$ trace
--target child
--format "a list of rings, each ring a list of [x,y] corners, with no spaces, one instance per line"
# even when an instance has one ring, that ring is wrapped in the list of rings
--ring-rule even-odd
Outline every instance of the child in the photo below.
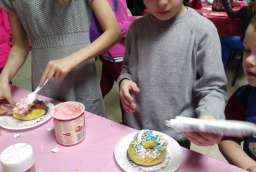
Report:
[[[144,0],[145,5],[150,15],[137,20],[133,23],[128,32],[126,50],[125,63],[119,79],[120,85],[120,97],[123,108],[126,112],[123,116],[123,122],[128,125],[137,129],[148,128],[164,132],[174,137],[184,146],[188,147],[189,143],[185,140],[185,145],[183,145],[184,136],[165,126],[165,121],[179,115],[199,118],[214,119],[224,118],[225,97],[226,79],[224,70],[221,61],[220,43],[216,29],[212,23],[192,9],[183,5],[182,0]],[[210,135],[203,133],[185,133],[186,137],[191,141],[199,145],[211,145],[218,142],[221,137]]]
[[[221,38],[222,54],[223,65],[226,67],[228,63],[229,59],[230,56],[232,51],[239,52],[243,52],[244,48],[243,43],[243,39],[246,29],[250,22],[252,18],[256,13],[256,1],[254,0],[251,1],[248,6],[245,6],[241,8],[238,10],[233,10],[230,3],[229,4],[229,0],[222,0],[223,5],[227,13],[230,18],[237,18],[241,19],[241,31],[242,35],[225,35],[225,36]]]
[[[12,102],[9,83],[25,60],[28,52],[28,40],[31,40],[32,51],[32,88],[34,89],[39,83],[43,83],[47,79],[56,79],[49,82],[46,86],[40,93],[44,95],[57,99],[61,101],[66,101],[70,100],[82,102],[85,106],[86,110],[100,115],[104,115],[104,109],[102,96],[99,89],[99,85],[96,77],[95,62],[93,57],[109,47],[118,39],[120,32],[111,8],[106,0],[52,0],[48,1],[36,0],[25,1],[21,0],[1,0],[0,4],[9,11],[11,18],[11,23],[13,34],[14,43],[7,63],[0,77],[0,97]],[[103,30],[103,34],[96,40],[90,44],[89,37],[89,22],[91,9],[95,13]]]
[[[226,117],[227,119],[247,121],[251,122],[256,123],[256,104],[255,106],[256,100],[256,17],[254,17],[251,22],[247,29],[244,41],[245,51],[243,61],[243,67],[245,75],[249,84],[238,89],[229,100],[225,110]],[[243,138],[224,138],[222,142],[218,145],[223,154],[229,162],[251,172],[256,172],[256,137],[254,136]],[[243,148],[239,145],[243,142]]]
[[[116,15],[117,20],[121,30],[122,36],[121,40],[117,43],[115,44],[109,49],[101,56],[102,64],[102,73],[100,83],[102,94],[104,98],[106,96],[105,95],[109,93],[109,92],[112,88],[114,83],[117,79],[120,74],[123,62],[124,52],[125,54],[125,48],[124,41],[127,34],[128,29],[130,25],[136,18],[135,16],[128,16],[128,10],[126,4],[126,0],[108,0],[112,8]]]
[[[10,29],[9,25],[8,16],[4,9],[0,8],[0,74],[7,60],[8,54],[9,56],[10,46]]]

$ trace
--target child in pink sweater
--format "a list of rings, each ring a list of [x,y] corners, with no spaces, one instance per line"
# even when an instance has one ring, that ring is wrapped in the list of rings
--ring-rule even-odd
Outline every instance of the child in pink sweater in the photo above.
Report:
[[[0,9],[0,74],[7,60],[9,54],[10,48],[10,29],[9,25],[8,16],[6,12],[1,8]]]
[[[128,29],[130,25],[136,18],[135,16],[130,16],[128,10],[126,3],[126,0],[108,0],[113,10],[114,11],[121,30],[122,36],[121,40],[119,42],[115,44],[104,53],[101,55],[102,65],[102,74],[100,84],[103,97],[112,89],[114,83],[117,79],[121,71],[123,63],[123,59],[125,51],[125,38],[127,34]]]

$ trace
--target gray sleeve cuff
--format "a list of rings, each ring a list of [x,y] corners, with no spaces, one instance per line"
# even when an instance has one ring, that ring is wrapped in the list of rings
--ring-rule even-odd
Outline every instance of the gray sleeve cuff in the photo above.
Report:
[[[128,80],[132,80],[130,74],[126,73],[121,73],[121,74],[118,79],[117,82],[120,87],[121,82],[126,79]]]

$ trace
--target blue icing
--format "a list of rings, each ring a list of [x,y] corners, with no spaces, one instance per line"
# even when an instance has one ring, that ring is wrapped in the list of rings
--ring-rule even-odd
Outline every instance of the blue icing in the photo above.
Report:
[[[148,129],[147,130],[143,130],[135,135],[133,142],[133,145],[136,152],[142,152],[151,150],[153,151],[152,149],[145,149],[143,143],[146,141],[151,141],[155,144],[154,151],[155,151],[160,152],[158,151],[164,150],[167,144],[163,139],[162,137],[154,133],[152,130]]]

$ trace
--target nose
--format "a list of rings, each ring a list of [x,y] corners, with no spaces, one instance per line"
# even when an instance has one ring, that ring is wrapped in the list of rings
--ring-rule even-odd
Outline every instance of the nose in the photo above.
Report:
[[[168,0],[158,0],[158,8],[161,9],[165,9],[166,8],[168,4]]]
[[[247,64],[251,66],[256,66],[256,56],[254,54],[250,54],[246,59]]]

